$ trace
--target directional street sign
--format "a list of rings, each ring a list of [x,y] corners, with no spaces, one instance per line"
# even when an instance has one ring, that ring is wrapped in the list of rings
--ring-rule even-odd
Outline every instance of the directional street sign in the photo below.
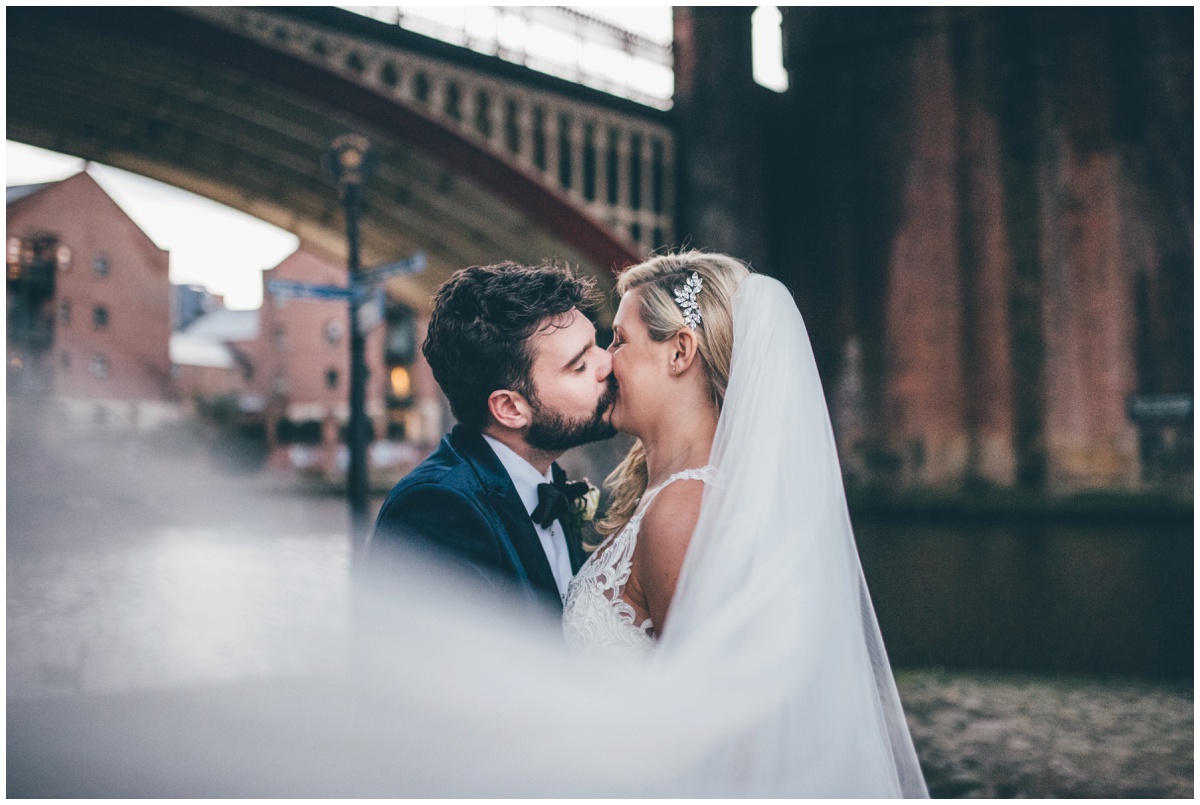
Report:
[[[419,251],[402,260],[389,263],[363,270],[358,277],[359,282],[365,284],[373,284],[391,278],[419,273],[424,270],[426,263],[426,254]]]
[[[364,299],[356,308],[357,321],[360,332],[365,335],[369,333],[385,319],[385,295],[382,287],[376,287],[373,292]]]
[[[1127,415],[1136,422],[1169,421],[1177,420],[1182,421],[1194,416],[1194,401],[1191,393],[1180,393],[1178,394],[1133,394],[1126,400]]]
[[[365,302],[364,307],[381,298],[376,292],[378,283],[391,278],[419,273],[426,267],[426,255],[422,252],[417,252],[407,258],[367,269],[357,274],[351,288],[278,279],[268,281],[267,289],[270,294],[281,300],[302,298],[344,301],[352,299]],[[377,322],[369,327],[364,326],[364,331],[373,328]]]
[[[347,301],[355,295],[353,290],[349,288],[330,285],[322,285],[286,280],[269,280],[267,284],[267,291],[278,299],[287,299],[304,298]]]

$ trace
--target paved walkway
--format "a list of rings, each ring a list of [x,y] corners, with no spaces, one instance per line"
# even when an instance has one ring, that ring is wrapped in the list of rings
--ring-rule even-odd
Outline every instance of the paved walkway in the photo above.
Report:
[[[1148,682],[901,671],[896,678],[918,753],[933,797],[1010,798],[1129,798],[1194,797],[1194,714],[1192,685]]]

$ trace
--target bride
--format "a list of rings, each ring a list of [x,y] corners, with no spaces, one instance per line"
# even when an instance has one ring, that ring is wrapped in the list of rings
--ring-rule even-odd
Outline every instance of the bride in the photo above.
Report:
[[[926,792],[858,561],[826,406],[804,324],[787,288],[725,255],[691,252],[657,256],[620,274],[617,287],[621,300],[613,325],[612,370],[617,392],[610,421],[639,440],[608,480],[614,502],[597,530],[607,537],[570,583],[562,624],[570,645],[607,654],[649,658],[663,669],[712,671],[713,694],[758,690],[763,711],[744,736],[732,738],[703,775],[738,790],[774,795],[925,796]]]

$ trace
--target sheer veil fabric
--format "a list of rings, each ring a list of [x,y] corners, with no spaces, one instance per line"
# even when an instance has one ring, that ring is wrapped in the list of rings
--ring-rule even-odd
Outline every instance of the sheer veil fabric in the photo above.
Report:
[[[862,574],[847,509],[830,421],[805,325],[789,291],[775,279],[753,274],[743,280],[734,299],[734,343],[730,378],[709,464],[716,466],[659,644],[641,660],[566,655],[558,645],[536,645],[535,634],[504,625],[495,613],[457,617],[445,607],[415,628],[410,610],[404,640],[389,643],[407,674],[400,694],[390,671],[388,693],[438,701],[467,720],[457,745],[488,761],[447,775],[493,795],[568,794],[590,796],[928,797]],[[428,729],[405,708],[405,726],[422,730],[421,752],[430,752],[429,736],[445,732],[444,723]],[[425,771],[452,762],[438,753],[419,763]],[[443,646],[428,645],[429,629],[448,639]],[[452,661],[454,653],[469,654],[469,660]]]
[[[775,279],[751,274],[734,297],[734,343],[730,378],[709,464],[716,465],[659,645],[641,660],[566,654],[559,640],[492,606],[473,608],[461,594],[451,603],[430,575],[417,575],[399,590],[398,621],[374,644],[386,653],[375,690],[386,706],[371,705],[371,720],[387,719],[388,756],[427,776],[423,785],[391,786],[418,794],[623,796],[928,797],[863,578],[853,538],[830,421],[806,329],[789,291]]]
[[[641,662],[568,653],[556,618],[532,616],[520,599],[496,600],[419,556],[402,556],[381,585],[365,578],[357,588],[352,660],[316,674],[148,697],[153,706],[139,709],[120,697],[103,697],[85,706],[49,710],[40,727],[46,749],[37,763],[64,779],[90,780],[87,796],[390,797],[674,796],[915,797],[927,795],[860,569],[827,412],[803,321],[787,289],[775,280],[751,274],[734,297],[735,340],[731,376],[710,463],[716,465],[660,644]],[[332,645],[326,653],[336,659],[345,646]]]
[[[928,797],[856,552],[831,425],[805,325],[789,292],[780,282],[759,274],[743,280],[734,299],[734,343],[730,379],[709,462],[718,468],[718,480],[706,495],[655,660],[675,675],[701,668],[712,689],[705,697],[744,696],[748,714],[740,732],[728,735],[697,770],[696,788],[714,793],[789,796]]]

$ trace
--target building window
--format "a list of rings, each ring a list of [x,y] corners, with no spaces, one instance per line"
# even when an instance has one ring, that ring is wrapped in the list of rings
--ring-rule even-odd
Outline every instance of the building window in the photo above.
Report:
[[[71,266],[72,251],[69,246],[64,245],[60,245],[56,252],[56,260],[59,271],[64,272],[68,271]]]
[[[103,253],[98,253],[93,258],[93,270],[96,276],[101,277],[108,277],[110,269],[109,259],[107,255]]]
[[[14,236],[10,236],[7,241],[6,277],[10,280],[19,280],[22,275],[22,259],[24,250],[21,238]]]
[[[391,368],[389,376],[392,392],[392,396],[401,399],[408,398],[411,394],[411,380],[408,370],[402,366],[396,366]]]
[[[10,279],[18,279],[21,274],[20,268],[22,252],[22,242],[20,238],[15,236],[10,236],[7,240],[7,255],[6,259],[7,267],[7,277]]]
[[[63,325],[68,325],[71,323],[72,313],[72,305],[70,300],[65,299],[60,302],[58,310],[58,322]]]
[[[342,322],[338,320],[331,320],[327,325],[325,331],[325,337],[327,342],[330,346],[334,346],[338,344],[342,336],[343,330]]]
[[[325,374],[325,381],[328,389],[337,389],[339,378],[337,369],[328,369]]]
[[[93,322],[94,328],[98,330],[105,329],[109,323],[109,316],[107,308],[102,305],[96,305],[93,309]]]
[[[98,378],[107,378],[109,374],[109,363],[107,359],[104,355],[98,354],[93,356],[91,363],[91,371],[94,376]]]
[[[784,92],[788,89],[789,77],[783,61],[782,15],[778,6],[760,6],[752,13],[752,70],[754,79],[758,84],[776,92]]]

